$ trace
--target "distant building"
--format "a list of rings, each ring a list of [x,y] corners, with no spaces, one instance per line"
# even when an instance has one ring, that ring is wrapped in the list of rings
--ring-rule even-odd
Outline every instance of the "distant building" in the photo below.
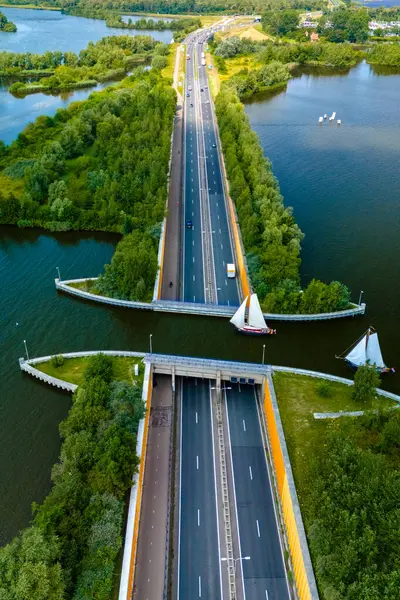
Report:
[[[313,31],[310,37],[312,43],[313,42],[319,41],[319,37],[318,33],[314,32]]]
[[[299,26],[299,27],[304,28],[316,28],[318,25],[318,23],[313,21],[307,20],[306,18]]]

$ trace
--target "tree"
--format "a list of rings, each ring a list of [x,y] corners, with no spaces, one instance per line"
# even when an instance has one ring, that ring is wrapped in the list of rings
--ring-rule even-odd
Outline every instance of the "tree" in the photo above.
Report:
[[[353,390],[352,391],[352,397],[356,402],[360,403],[364,402],[365,403],[376,397],[376,388],[379,387],[380,381],[379,375],[374,365],[367,364],[359,367],[355,373]]]
[[[299,14],[297,10],[288,9],[287,10],[267,11],[262,15],[262,24],[264,29],[269,32],[276,35],[283,36],[290,32],[297,30],[299,22]]]
[[[167,66],[168,65],[168,61],[167,57],[159,55],[157,55],[153,57],[152,62],[152,67],[156,69],[161,70]]]

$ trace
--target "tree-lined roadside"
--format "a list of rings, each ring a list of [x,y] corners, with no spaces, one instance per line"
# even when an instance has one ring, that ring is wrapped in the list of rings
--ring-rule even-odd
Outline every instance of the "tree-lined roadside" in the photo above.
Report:
[[[75,600],[86,598],[109,600],[112,594],[118,554],[122,546],[124,513],[124,499],[139,461],[136,455],[136,438],[139,422],[144,413],[140,380],[136,385],[114,380],[114,359],[99,354],[90,360],[84,374],[84,382],[74,395],[72,407],[67,418],[59,427],[63,441],[59,459],[52,471],[53,488],[42,504],[33,506],[33,519],[31,525],[0,551],[0,597],[5,598],[25,598],[31,600]]]
[[[104,276],[100,278],[98,285],[102,293],[132,300],[150,300],[157,269],[158,240],[165,209],[170,142],[176,99],[169,80],[163,79],[157,70],[147,72],[138,68],[132,75],[119,84],[100,93],[92,94],[87,101],[70,105],[67,110],[59,110],[53,118],[43,116],[27,127],[9,147],[0,147],[0,223],[27,227],[42,227],[55,231],[64,231],[72,229],[116,231],[125,234]]]
[[[236,91],[224,83],[216,99],[216,111],[227,171],[231,196],[236,206],[251,282],[266,312],[287,313],[318,313],[342,310],[349,306],[350,294],[346,286],[338,282],[327,284],[314,279],[305,289],[301,290],[299,273],[301,241],[304,236],[295,221],[291,208],[284,206],[278,183],[272,172],[271,164],[264,156],[258,137],[252,130]]]

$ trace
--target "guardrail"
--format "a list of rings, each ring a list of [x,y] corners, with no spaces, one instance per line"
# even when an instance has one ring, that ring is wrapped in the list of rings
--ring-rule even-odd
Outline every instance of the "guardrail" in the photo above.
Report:
[[[268,434],[269,445],[273,463],[278,495],[279,497],[294,574],[294,579],[299,600],[318,600],[319,597],[302,518],[286,443],[271,375],[269,373],[265,390],[263,405]]]
[[[224,317],[228,318],[232,317],[238,307],[234,306],[207,304],[161,300],[155,300],[150,303],[112,298],[88,292],[78,288],[70,287],[74,283],[81,283],[87,281],[94,281],[98,278],[76,279],[61,281],[57,278],[54,283],[57,289],[71,295],[79,297],[88,300],[119,307],[159,312]],[[353,308],[346,310],[326,313],[312,314],[290,314],[264,313],[264,318],[269,321],[306,321],[327,320],[341,318],[352,317],[365,314],[366,308],[366,304],[362,302],[359,306],[355,304]]]

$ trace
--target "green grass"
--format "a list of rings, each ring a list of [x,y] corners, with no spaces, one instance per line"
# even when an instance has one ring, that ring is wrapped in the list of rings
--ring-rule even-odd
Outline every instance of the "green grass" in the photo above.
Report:
[[[316,420],[312,417],[314,412],[333,412],[375,409],[379,406],[387,408],[396,404],[391,400],[381,397],[371,402],[360,405],[355,403],[351,397],[351,387],[343,384],[301,375],[282,373],[275,373],[273,378],[276,395],[293,472],[300,503],[307,490],[308,467],[312,457],[324,443],[325,434],[332,422],[331,420]],[[330,397],[323,397],[317,393],[322,383],[328,383],[330,392]],[[306,507],[302,505],[302,510],[306,511]]]
[[[96,281],[86,280],[81,282],[76,282],[68,284],[68,286],[77,289],[87,292],[92,293],[96,293],[94,289],[94,288]]]
[[[91,357],[83,357],[81,358],[66,358],[62,366],[58,367],[53,366],[50,361],[45,362],[33,365],[39,370],[49,375],[76,385],[82,385],[84,372],[88,365]],[[124,381],[133,384],[142,383],[144,371],[141,357],[113,357],[113,379],[117,381]],[[134,371],[134,364],[139,364],[139,375],[135,378]]]

